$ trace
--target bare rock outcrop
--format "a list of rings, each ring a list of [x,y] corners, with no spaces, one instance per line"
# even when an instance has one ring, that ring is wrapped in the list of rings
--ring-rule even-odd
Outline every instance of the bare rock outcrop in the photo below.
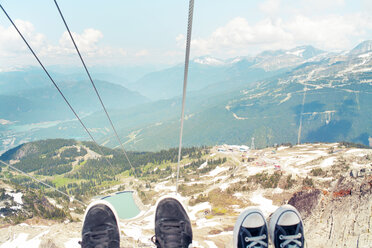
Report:
[[[368,177],[355,179],[347,177],[341,177],[330,192],[325,191],[319,194],[319,203],[315,204],[316,198],[311,192],[298,194],[291,198],[292,201],[306,217],[304,221],[305,225],[305,230],[306,240],[309,247],[360,247],[370,248],[372,243],[372,199],[371,195],[372,185],[372,178]],[[300,197],[305,197],[307,193],[309,200],[305,200]],[[306,206],[306,203],[316,207]]]
[[[313,189],[309,190],[305,190],[295,193],[287,203],[295,207],[300,213],[303,219],[306,219],[318,205],[322,194],[321,190],[317,189]]]

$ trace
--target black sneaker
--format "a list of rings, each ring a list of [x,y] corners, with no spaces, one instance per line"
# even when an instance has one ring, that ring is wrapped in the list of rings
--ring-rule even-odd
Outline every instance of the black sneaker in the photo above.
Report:
[[[237,220],[234,227],[233,238],[233,247],[242,248],[263,248],[268,247],[268,231],[267,224],[262,212],[258,208],[254,207],[250,207],[243,211],[240,215]]]
[[[159,248],[187,248],[192,242],[192,230],[190,221],[188,216],[185,210],[179,201],[173,198],[165,198],[160,200],[157,206],[155,216],[155,236],[152,237],[152,242]]]
[[[305,239],[304,240],[304,236],[303,223],[301,217],[297,210],[293,206],[289,205],[283,205],[274,212],[270,219],[269,224],[269,229],[270,237],[275,247],[276,248],[303,248]]]
[[[114,209],[108,202],[104,201],[98,201],[92,204],[86,209],[84,220],[82,232],[82,241],[78,243],[80,243],[83,248],[119,248],[120,244],[120,233],[118,223],[118,218],[116,213]]]

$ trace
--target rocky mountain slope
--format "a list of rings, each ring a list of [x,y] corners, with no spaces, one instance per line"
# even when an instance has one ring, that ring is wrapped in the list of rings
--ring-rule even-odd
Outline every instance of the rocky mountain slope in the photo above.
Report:
[[[179,198],[187,207],[187,211],[192,222],[194,235],[194,247],[232,247],[232,231],[236,218],[245,207],[254,205],[259,206],[267,217],[281,204],[288,203],[297,207],[304,218],[306,240],[308,247],[368,247],[372,240],[371,232],[372,208],[371,196],[372,192],[372,150],[359,148],[347,143],[317,143],[292,146],[286,145],[257,150],[246,150],[246,147],[223,145],[204,150],[196,157],[184,157],[181,170],[180,194]],[[147,171],[137,181],[130,178],[118,181],[113,191],[119,188],[134,189],[138,192],[137,196],[142,202],[140,215],[130,220],[121,220],[122,240],[122,247],[152,247],[150,239],[153,234],[155,203],[160,196],[171,194],[175,189],[174,173],[176,163],[146,164]],[[30,221],[25,224],[2,228],[0,234],[0,247],[7,247],[17,244],[34,247],[78,247],[81,223],[60,223],[41,221],[36,228],[34,222]],[[164,176],[154,177],[156,171],[164,171]],[[74,217],[80,214],[72,212]]]
[[[56,206],[56,202],[50,198],[49,199],[42,193],[29,188],[22,187],[19,185],[6,180],[6,181],[0,180],[0,215],[1,219],[0,221],[1,225],[9,226],[21,223],[30,219],[36,219],[57,220],[61,221],[65,220],[69,221],[72,220],[68,210]]]

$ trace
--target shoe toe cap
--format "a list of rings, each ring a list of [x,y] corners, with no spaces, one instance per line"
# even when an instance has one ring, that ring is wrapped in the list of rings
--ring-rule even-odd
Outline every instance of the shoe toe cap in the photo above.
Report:
[[[299,217],[296,213],[291,211],[287,211],[282,214],[278,220],[278,223],[276,224],[283,226],[289,226],[299,224],[301,221]]]
[[[243,227],[248,228],[255,228],[260,227],[265,225],[265,221],[262,215],[258,213],[251,213],[245,218],[242,224]]]

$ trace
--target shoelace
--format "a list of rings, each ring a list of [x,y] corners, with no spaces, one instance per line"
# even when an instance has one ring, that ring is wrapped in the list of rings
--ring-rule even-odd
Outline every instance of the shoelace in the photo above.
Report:
[[[79,244],[83,247],[87,246],[91,246],[96,247],[94,246],[100,245],[104,247],[108,246],[109,242],[118,242],[114,240],[110,240],[110,235],[109,237],[110,232],[114,231],[114,227],[110,224],[105,224],[107,225],[102,225],[95,228],[96,229],[85,233],[84,233],[82,241],[79,241]]]
[[[299,233],[295,235],[279,235],[279,239],[281,240],[285,240],[284,242],[280,244],[280,247],[283,248],[287,246],[287,247],[288,248],[297,248],[302,246],[302,242],[296,239],[298,239],[302,237],[302,235],[303,234]],[[293,245],[289,246],[288,246],[290,243],[294,243]]]
[[[253,242],[245,247],[248,248],[252,248],[256,246],[257,245],[264,246],[262,247],[267,247],[267,243],[262,240],[266,239],[266,235],[264,233],[264,235],[253,237],[245,237],[245,242]]]
[[[160,224],[160,227],[161,235],[160,239],[163,240],[166,247],[184,247],[184,240],[183,235],[186,235],[184,231],[185,225],[184,221],[166,219],[162,219],[159,224]],[[154,244],[159,245],[158,238],[154,235],[151,240]]]

